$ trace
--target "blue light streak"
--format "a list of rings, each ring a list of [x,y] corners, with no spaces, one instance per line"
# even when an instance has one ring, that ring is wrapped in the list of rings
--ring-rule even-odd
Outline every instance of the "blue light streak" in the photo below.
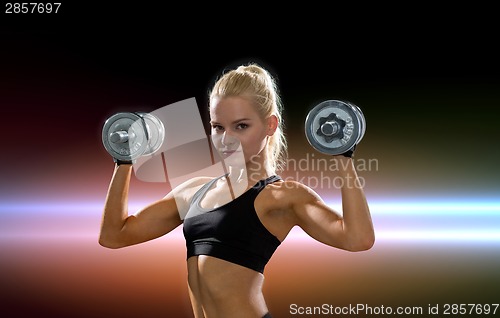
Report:
[[[369,204],[376,232],[377,240],[388,241],[438,241],[461,242],[465,241],[474,242],[500,242],[500,200],[496,199],[472,200],[457,199],[436,201],[412,200],[393,202],[377,200]],[[88,232],[94,233],[99,230],[95,226],[100,220],[104,202],[89,201],[43,202],[24,203],[11,201],[0,204],[0,236],[17,236],[24,231],[24,223],[32,224],[38,220],[55,220],[61,235],[72,235],[71,228],[79,222],[70,222],[69,226],[63,222],[74,218],[86,220],[74,234]],[[129,210],[131,214],[150,203],[134,201],[129,203]],[[308,235],[299,229],[295,229],[290,233],[289,238],[300,239]],[[327,202],[334,210],[341,211],[341,203]],[[54,232],[54,226],[50,226],[51,235],[57,235],[58,231]],[[43,235],[44,227],[35,232]],[[25,230],[33,234],[32,229]]]

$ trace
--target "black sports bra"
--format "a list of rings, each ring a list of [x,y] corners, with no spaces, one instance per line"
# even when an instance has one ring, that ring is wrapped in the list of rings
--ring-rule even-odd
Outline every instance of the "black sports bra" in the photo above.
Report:
[[[262,189],[268,184],[282,179],[276,175],[260,181],[251,188],[237,198],[222,206],[211,210],[202,208],[200,204],[201,200],[214,183],[223,176],[213,179],[197,191],[193,197],[186,217],[183,224],[183,232],[186,240],[187,258],[198,255],[207,255],[219,258],[254,270],[263,273],[265,266],[281,242],[264,227],[257,215],[254,206],[255,199]]]

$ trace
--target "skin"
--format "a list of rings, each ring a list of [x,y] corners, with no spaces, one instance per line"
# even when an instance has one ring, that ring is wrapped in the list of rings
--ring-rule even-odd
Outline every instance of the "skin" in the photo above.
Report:
[[[266,186],[258,195],[254,205],[258,216],[264,226],[282,242],[294,226],[299,226],[314,239],[330,246],[350,251],[362,251],[372,248],[375,239],[373,226],[368,205],[362,188],[353,186],[353,181],[358,179],[351,157],[335,156],[335,160],[343,161],[337,165],[342,168],[336,177],[344,178],[346,186],[340,189],[342,198],[342,214],[327,206],[317,193],[303,184],[291,180],[275,182]],[[216,147],[228,158],[236,154],[231,149],[236,149],[244,160],[235,161],[229,168],[229,176],[218,181],[202,200],[202,206],[213,208],[226,203],[241,194],[260,180],[275,174],[265,168],[267,139],[276,131],[277,117],[260,118],[251,100],[243,97],[228,97],[212,100],[210,112],[213,139]],[[178,204],[187,205],[193,194],[210,179],[202,177],[189,180],[168,194],[164,198],[145,207],[132,216],[128,212],[128,192],[132,169],[132,165],[121,165],[115,167],[105,203],[99,240],[102,246],[110,248],[120,248],[148,241],[164,235],[182,224],[177,208]],[[236,312],[240,318],[260,318],[268,311],[262,291],[264,276],[259,272],[213,257],[203,255],[190,257],[187,261],[189,291],[195,318],[233,318]]]

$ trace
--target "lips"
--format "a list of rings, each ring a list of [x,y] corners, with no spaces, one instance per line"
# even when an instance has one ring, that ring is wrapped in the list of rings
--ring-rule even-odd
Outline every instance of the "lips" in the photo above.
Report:
[[[218,151],[220,152],[220,153],[226,156],[229,156],[239,151],[235,150],[229,149],[222,149]]]

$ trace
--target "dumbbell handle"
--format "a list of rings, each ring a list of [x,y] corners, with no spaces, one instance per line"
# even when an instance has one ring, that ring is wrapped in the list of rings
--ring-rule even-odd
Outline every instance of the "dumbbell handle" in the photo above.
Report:
[[[339,126],[337,122],[335,121],[328,121],[321,125],[321,131],[324,135],[329,136],[331,136],[335,134],[339,131]]]
[[[123,130],[124,131],[118,131],[114,132],[109,135],[109,140],[114,143],[124,143],[128,141],[134,137],[135,136],[130,135],[130,137],[128,132]]]

